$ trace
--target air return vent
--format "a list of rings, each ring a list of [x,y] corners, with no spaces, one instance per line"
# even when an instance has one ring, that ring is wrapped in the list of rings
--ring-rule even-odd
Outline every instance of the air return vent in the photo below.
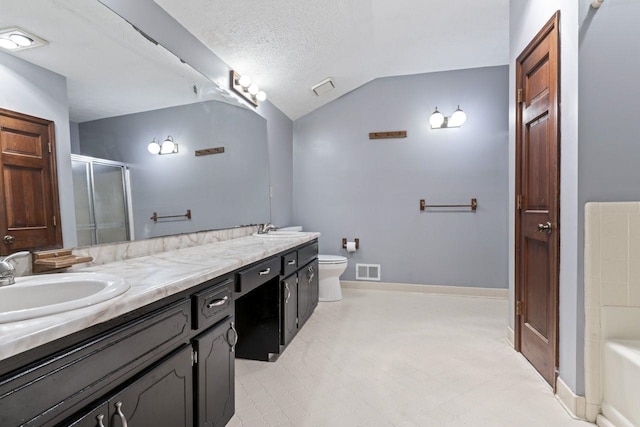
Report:
[[[323,95],[332,90],[336,87],[335,86],[331,78],[326,78],[312,87],[312,91],[318,96],[319,96]]]
[[[380,264],[356,264],[356,280],[380,281]]]

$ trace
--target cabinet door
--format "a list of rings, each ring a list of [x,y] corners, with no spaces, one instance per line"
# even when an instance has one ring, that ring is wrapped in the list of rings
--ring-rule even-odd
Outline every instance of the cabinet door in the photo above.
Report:
[[[109,427],[139,427],[156,426],[193,427],[193,387],[192,348],[188,346],[159,364],[108,401],[109,407]]]
[[[69,427],[108,427],[108,407],[106,402],[97,408],[85,414],[65,425]]]
[[[312,300],[312,277],[309,271],[310,266],[307,266],[299,271],[298,292],[298,318],[299,328],[301,328],[310,316],[313,309]]]
[[[297,332],[298,328],[298,298],[297,273],[281,281],[281,296],[282,318],[281,323],[282,327],[281,340],[281,344],[286,345],[291,341]]]
[[[230,420],[234,413],[235,407],[235,399],[234,376],[235,359],[234,346],[238,339],[234,328],[233,317],[229,317],[220,323],[195,339],[194,344],[198,353],[196,369],[197,410],[197,427],[222,427]]]
[[[310,292],[311,306],[309,316],[317,306],[319,301],[319,286],[318,267],[318,263],[319,262],[315,261],[306,268],[305,275],[307,280],[310,288]]]

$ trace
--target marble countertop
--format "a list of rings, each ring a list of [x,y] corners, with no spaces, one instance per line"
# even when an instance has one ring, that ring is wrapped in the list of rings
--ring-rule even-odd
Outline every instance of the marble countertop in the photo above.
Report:
[[[6,359],[12,356],[117,317],[121,315],[197,285],[204,282],[317,238],[321,234],[310,232],[302,232],[298,235],[274,238],[250,236],[146,256],[87,268],[75,271],[96,272],[114,274],[126,279],[132,287],[120,296],[105,302],[72,311],[16,322],[0,324],[0,360]]]

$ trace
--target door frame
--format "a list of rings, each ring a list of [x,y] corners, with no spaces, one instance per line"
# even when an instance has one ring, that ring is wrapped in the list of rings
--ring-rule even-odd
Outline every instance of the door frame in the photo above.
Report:
[[[522,235],[521,206],[519,202],[519,195],[523,194],[522,163],[523,159],[522,146],[522,103],[519,99],[518,90],[522,87],[523,75],[523,69],[522,62],[543,40],[550,33],[555,31],[557,43],[556,48],[556,97],[553,101],[556,107],[552,118],[555,122],[557,159],[557,176],[556,213],[557,223],[554,228],[558,234],[556,250],[556,274],[551,279],[551,291],[554,296],[554,304],[553,311],[555,327],[555,339],[552,345],[556,380],[551,384],[555,393],[557,378],[557,369],[559,365],[559,285],[560,263],[560,217],[561,147],[560,114],[561,85],[560,38],[559,26],[560,20],[560,12],[558,9],[517,58],[516,63],[515,94],[516,99],[515,138],[516,149],[515,164],[515,248],[514,252],[515,260],[515,286],[514,309],[514,347],[516,351],[521,352],[522,328],[520,322],[521,315],[518,311],[518,301],[524,301],[524,285],[522,276],[522,249],[521,245]],[[522,307],[523,313],[527,307]]]

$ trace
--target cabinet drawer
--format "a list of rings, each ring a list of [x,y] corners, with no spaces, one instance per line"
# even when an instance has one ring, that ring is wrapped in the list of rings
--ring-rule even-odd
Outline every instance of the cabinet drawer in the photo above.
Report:
[[[280,272],[280,257],[275,257],[242,271],[238,273],[238,278],[235,291],[239,293],[244,294],[249,292],[264,283],[275,277],[279,276]]]
[[[218,321],[228,316],[233,315],[233,279],[227,279],[221,283],[200,292],[193,296],[194,313],[193,317],[194,329],[204,328],[209,325],[212,325]]]
[[[311,261],[317,257],[318,253],[318,242],[314,242],[299,249],[298,250],[298,265],[303,266]]]
[[[12,426],[21,425],[32,426],[53,425],[85,406],[163,356],[181,343],[188,341],[191,329],[191,305],[189,300],[184,300],[99,336],[92,340],[71,348],[64,353],[51,356],[36,366],[31,366],[12,375],[0,382],[0,426]]]
[[[296,271],[298,265],[297,260],[297,250],[281,256],[282,261],[282,265],[281,274],[283,276],[287,276]]]

